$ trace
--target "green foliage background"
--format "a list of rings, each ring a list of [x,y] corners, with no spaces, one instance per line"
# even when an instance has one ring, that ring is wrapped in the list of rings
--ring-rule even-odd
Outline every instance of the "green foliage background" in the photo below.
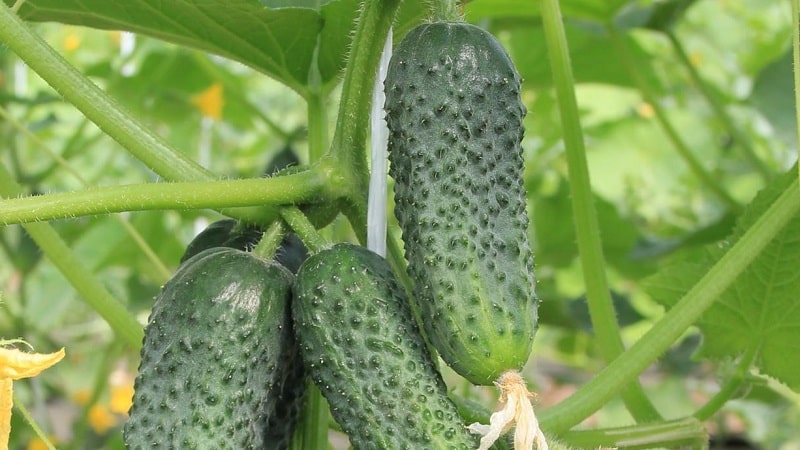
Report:
[[[633,343],[685,292],[770,202],[752,202],[758,191],[791,167],[797,156],[795,106],[792,97],[791,7],[783,0],[685,1],[574,0],[561,2],[607,268],[624,342]],[[30,0],[19,9],[21,18],[43,23],[33,27],[70,62],[186,156],[222,178],[259,177],[273,157],[289,144],[305,163],[311,159],[305,131],[308,99],[323,98],[325,119],[333,130],[339,86],[359,5],[355,0],[204,2],[203,9],[181,1],[155,13],[147,0],[125,2]],[[797,251],[798,221],[794,220],[768,252],[701,320],[699,330],[692,330],[641,380],[653,402],[668,419],[690,414],[734,375],[737,358],[752,351],[756,370],[745,372],[741,394],[707,422],[714,433],[742,433],[765,448],[791,448],[800,444],[794,425],[800,422],[799,381],[790,344],[800,333]],[[526,107],[526,176],[543,325],[527,372],[545,408],[605,366],[592,335],[576,242],[561,127],[538,2],[518,0],[474,0],[465,6],[466,20],[488,27],[506,46],[524,79]],[[91,307],[87,306],[17,224],[0,228],[3,255],[0,260],[0,338],[23,337],[42,351],[66,346],[69,359],[40,377],[21,384],[17,394],[61,448],[121,448],[119,425],[101,433],[89,426],[90,404],[75,402],[76,393],[87,390],[99,404],[108,403],[114,380],[135,375],[138,352],[123,345]],[[29,195],[84,189],[84,184],[44,152],[43,146],[58,155],[91,186],[109,186],[156,181],[157,176],[63,100],[3,45],[0,49],[0,104],[9,115],[0,119],[0,160]],[[155,264],[114,216],[78,217],[50,222],[80,259],[143,324],[153,299],[194,234],[221,215],[209,210],[176,210],[120,213],[135,228],[165,267]],[[219,120],[204,118],[193,102],[197,95],[217,82],[223,86],[224,106]],[[395,42],[426,15],[422,1],[403,2],[395,26]],[[621,403],[614,400],[592,418],[588,425],[619,426],[632,422]],[[24,448],[34,436],[17,413],[13,422],[12,448]],[[324,231],[329,237],[354,238],[342,216]],[[131,53],[121,50],[121,34],[97,29],[128,29],[137,33]],[[449,373],[459,391],[487,402],[492,393],[463,386]],[[699,175],[675,147],[686,147],[706,176]],[[761,322],[747,319],[764,312]],[[34,135],[24,134],[14,119]]]

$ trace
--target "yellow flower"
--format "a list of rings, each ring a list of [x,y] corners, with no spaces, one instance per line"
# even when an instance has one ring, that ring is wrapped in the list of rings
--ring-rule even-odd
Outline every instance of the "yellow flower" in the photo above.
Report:
[[[7,450],[10,436],[11,420],[11,412],[13,404],[13,390],[12,381],[36,376],[42,371],[52,366],[64,358],[65,352],[63,348],[57,352],[48,354],[30,353],[13,348],[4,347],[1,345],[9,343],[0,341],[0,450]]]
[[[127,415],[132,405],[132,401],[134,393],[134,388],[132,383],[127,383],[122,385],[112,387],[111,391],[110,410],[115,413]]]
[[[81,43],[81,38],[77,35],[73,33],[69,33],[65,38],[63,44],[66,51],[71,52],[75,51],[79,47]]]
[[[40,437],[35,437],[30,441],[26,447],[26,450],[47,450],[50,448]],[[52,436],[47,436],[51,443],[56,443],[56,439]]]
[[[90,409],[88,413],[88,421],[93,430],[100,436],[118,424],[117,417],[105,405],[99,404],[95,404]]]
[[[197,95],[192,98],[192,102],[204,116],[217,120],[221,118],[224,101],[223,92],[223,86],[219,83],[215,83]]]

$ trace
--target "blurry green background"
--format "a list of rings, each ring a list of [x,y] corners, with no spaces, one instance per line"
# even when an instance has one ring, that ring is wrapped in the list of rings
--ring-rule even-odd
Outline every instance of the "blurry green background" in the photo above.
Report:
[[[664,310],[645,293],[640,281],[671,259],[689,256],[702,245],[724,239],[733,224],[727,209],[690,171],[657,121],[653,105],[642,96],[642,86],[652,94],[690,150],[710,174],[740,205],[746,205],[769,178],[789,168],[797,156],[791,65],[791,9],[787,0],[630,1],[575,0],[562,3],[606,258],[626,342],[634,342]],[[224,58],[141,35],[48,23],[33,27],[70,62],[171,143],[215,173],[228,177],[257,177],[287,145],[305,162],[305,102],[295,90],[251,68]],[[542,323],[528,371],[543,407],[558,401],[604,366],[593,345],[575,244],[560,127],[540,18],[533,0],[476,0],[466,5],[467,20],[491,29],[506,46],[524,79],[526,173]],[[114,339],[107,325],[85,304],[18,225],[0,228],[0,338],[22,337],[44,352],[66,346],[67,359],[38,378],[16,383],[16,392],[60,449],[122,448],[120,430],[139,356]],[[94,187],[156,181],[156,176],[65,102],[5,47],[0,46],[0,105]],[[154,296],[166,280],[115,218],[103,216],[52,222],[84,263],[144,323]],[[755,376],[749,390],[728,405],[710,426],[713,433],[742,435],[768,449],[800,449],[800,397],[774,382]],[[670,418],[689,414],[716,390],[718,377],[725,378],[728,363],[699,362],[691,357],[701,338],[693,331],[641,379],[656,405]],[[84,185],[7,119],[0,118],[0,160],[31,195],[81,189]],[[174,269],[188,241],[208,223],[222,217],[212,211],[157,211],[120,214],[136,228],[169,270]],[[347,36],[356,1],[306,2],[312,8],[329,5],[341,36]],[[14,413],[11,449],[42,448],[20,414]],[[631,422],[621,404],[611,403],[586,425],[613,426]],[[344,61],[338,58],[326,65],[331,129],[335,120],[338,72]],[[395,40],[424,15],[419,3],[410,1],[403,11]],[[604,28],[611,22],[631,52],[629,65]],[[734,136],[703,94],[703,89],[717,100],[739,132]],[[331,225],[332,233],[347,233],[342,217]],[[740,138],[744,137],[757,161],[747,157]],[[493,392],[474,390],[473,395],[489,399]],[[264,2],[273,7],[299,4],[288,2]],[[694,68],[704,83],[690,76]]]

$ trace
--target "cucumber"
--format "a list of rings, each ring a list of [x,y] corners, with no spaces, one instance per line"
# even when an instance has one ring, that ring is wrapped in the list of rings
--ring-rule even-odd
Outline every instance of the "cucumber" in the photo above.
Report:
[[[248,250],[253,248],[257,244],[263,233],[263,231],[251,226],[243,226],[237,220],[231,219],[221,219],[210,224],[193,239],[188,245],[180,261],[182,263],[206,249],[217,247],[226,247],[235,248],[241,250]]]
[[[132,407],[124,431],[125,446],[130,449],[275,449],[287,447],[296,417],[276,417],[276,413],[300,409],[282,404],[299,404],[302,400],[302,391],[289,385],[304,383],[296,373],[297,348],[292,336],[289,309],[293,276],[282,266],[239,250],[227,248],[210,248],[190,258],[165,285],[156,299],[146,329]]]
[[[522,180],[523,164],[520,144],[523,134],[522,120],[526,112],[520,98],[520,78],[506,52],[491,34],[468,23],[438,23],[422,24],[408,33],[395,50],[388,69],[385,85],[389,143],[390,173],[395,181],[395,213],[402,230],[408,268],[427,335],[444,360],[457,372],[475,384],[489,385],[508,369],[520,370],[528,359],[537,324],[538,301],[534,291],[533,258],[527,236],[526,198]]]
[[[219,247],[227,247],[245,251],[252,250],[262,237],[264,231],[253,226],[244,225],[233,219],[223,219],[210,224],[189,243],[180,261],[182,263],[199,253],[210,248]],[[300,239],[293,233],[287,233],[282,240],[275,256],[275,260],[295,274],[300,265],[308,255],[308,251]]]
[[[445,385],[433,362],[413,317],[403,290],[399,285],[385,260],[367,249],[349,244],[338,244],[310,257],[301,267],[295,279],[293,303],[294,326],[302,357],[314,381],[329,402],[332,415],[349,437],[355,449],[468,449],[477,447],[477,439],[468,433],[453,403],[448,399]]]

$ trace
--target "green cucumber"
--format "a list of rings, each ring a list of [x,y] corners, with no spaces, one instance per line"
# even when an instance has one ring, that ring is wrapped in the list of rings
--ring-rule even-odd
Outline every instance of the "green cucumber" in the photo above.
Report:
[[[187,247],[180,260],[181,264],[193,256],[207,249],[217,247],[226,247],[235,248],[241,250],[248,250],[253,248],[258,242],[263,232],[257,228],[242,226],[237,220],[231,219],[222,219],[209,224],[206,228],[193,238]]]
[[[275,415],[300,409],[280,403],[299,404],[302,400],[302,390],[289,385],[303,385],[302,376],[297,377],[297,347],[292,335],[289,308],[293,275],[281,265],[235,249],[217,247],[205,250],[186,261],[164,287],[155,302],[146,329],[132,407],[124,431],[125,446],[130,449],[278,449],[287,448],[297,416],[279,417]]]
[[[477,439],[468,433],[453,403],[448,399],[445,385],[433,362],[413,317],[405,294],[385,260],[367,249],[349,244],[338,244],[310,257],[301,267],[296,277],[292,307],[296,335],[303,358],[312,378],[328,401],[334,418],[348,435],[355,449],[468,449],[477,447]]]
[[[204,250],[216,247],[226,247],[246,251],[252,250],[259,241],[263,235],[263,230],[252,226],[245,225],[233,219],[223,219],[209,225],[189,243],[180,261],[182,263]],[[308,257],[308,251],[300,239],[293,233],[287,233],[282,240],[274,259],[295,274],[300,265]]]
[[[390,173],[395,181],[395,213],[401,225],[410,274],[425,330],[435,348],[453,369],[475,384],[489,385],[508,369],[520,370],[529,357],[537,323],[538,301],[534,293],[533,258],[527,236],[526,197],[522,179],[523,163],[520,144],[523,134],[522,120],[526,112],[520,98],[520,78],[506,52],[490,33],[467,23],[430,23],[413,28],[395,49],[385,80],[387,120],[390,132],[389,143]]]

